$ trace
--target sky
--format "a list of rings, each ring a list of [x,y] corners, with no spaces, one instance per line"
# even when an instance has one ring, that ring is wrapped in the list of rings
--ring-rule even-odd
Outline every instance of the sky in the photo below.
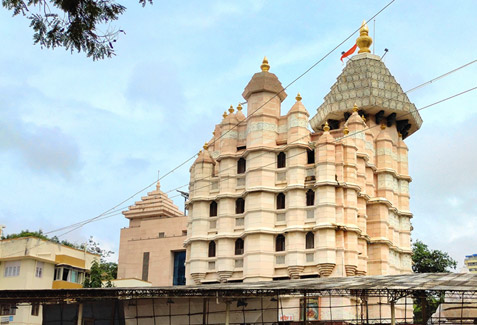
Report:
[[[6,234],[18,232],[23,229],[51,231],[97,216],[114,207],[128,207],[155,187],[140,191],[168,172],[194,155],[210,137],[223,112],[230,106],[244,101],[240,94],[254,73],[258,72],[263,56],[268,56],[272,71],[286,86],[345,39],[367,19],[384,7],[389,1],[281,1],[246,0],[242,1],[157,1],[143,8],[135,1],[117,0],[128,8],[126,13],[112,26],[126,31],[115,44],[116,57],[95,62],[81,53],[72,53],[61,48],[52,50],[33,45],[32,32],[26,19],[0,8],[0,177],[0,220]],[[477,132],[477,91],[473,91],[420,112],[424,122],[421,129],[406,139],[409,150],[411,208],[413,229],[412,240],[422,240],[432,248],[446,251],[462,265],[465,255],[477,253]],[[465,64],[477,59],[477,4],[476,0],[448,1],[420,1],[396,0],[369,25],[376,55],[381,55],[389,49],[383,61],[405,91]],[[300,91],[305,105],[312,117],[344,67],[338,57],[353,45],[356,34],[287,89],[288,97],[282,104],[282,115],[293,105],[296,93]],[[419,108],[477,86],[477,62],[467,67],[408,94],[411,101]],[[120,230],[129,223],[119,212],[110,217],[91,223],[60,237],[78,243],[86,242],[91,235],[105,248],[118,252]],[[188,183],[191,160],[161,180],[161,190],[168,191]],[[173,191],[170,196],[179,207],[183,207],[183,198]],[[67,229],[49,235],[62,235]]]

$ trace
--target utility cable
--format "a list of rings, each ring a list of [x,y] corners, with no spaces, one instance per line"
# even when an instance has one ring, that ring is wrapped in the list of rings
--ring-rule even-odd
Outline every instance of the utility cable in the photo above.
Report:
[[[415,110],[417,111],[421,111],[425,109],[436,105],[467,93],[477,89],[477,87],[474,87],[461,92],[445,98]],[[365,128],[362,130],[357,131],[353,133],[349,133],[348,135],[345,135],[334,140],[335,143],[349,137],[352,137],[360,133],[367,131],[381,125],[377,124],[373,126]],[[270,166],[276,164],[275,160],[274,162],[261,166],[250,170],[256,170]],[[230,178],[234,178],[237,176],[235,175],[231,176],[226,176],[219,180],[219,184],[222,180],[226,180]],[[305,153],[301,152],[300,153],[286,157],[287,160],[294,157]],[[398,116],[402,118],[413,113],[414,112],[408,112]],[[206,185],[193,190],[205,188],[210,186],[210,184]],[[177,197],[179,195],[175,195],[170,197],[170,199]],[[318,148],[321,146],[319,145],[314,148]]]
[[[249,114],[246,119],[237,123],[231,128],[227,131],[222,134],[210,144],[213,144],[219,140],[223,137],[229,132],[243,123],[259,110],[272,100],[278,96],[288,88],[304,76],[319,64],[337,49],[347,41],[357,32],[360,30],[361,26],[360,26],[341,42],[337,45],[320,59],[312,65],[306,70],[283,88],[273,96],[267,101],[261,105],[255,110]],[[137,194],[141,193],[149,188],[165,177],[171,174],[197,156],[199,154],[195,154],[190,157],[154,182],[141,189],[116,205],[95,217],[91,218],[90,221],[85,223],[85,225],[103,216],[107,213],[121,205],[137,195]],[[392,0],[388,3],[370,18],[366,21],[370,21],[376,17],[380,14],[394,2],[397,0]],[[53,230],[48,233],[54,232]]]
[[[430,80],[420,84],[404,92],[406,94],[413,91],[430,84],[435,81],[443,78],[453,73],[474,63],[477,62],[477,60],[474,60],[459,67],[450,71],[449,71]],[[310,135],[305,135],[305,136],[298,139],[288,144],[288,143],[282,146],[282,148],[278,147],[279,148],[275,148],[275,150],[279,150],[284,148],[289,145],[301,140],[309,136]],[[182,188],[189,185],[189,183],[182,185],[171,190],[165,192],[165,194],[167,194],[173,192]],[[220,171],[222,173],[229,170],[237,168],[235,167],[237,166],[232,166],[230,167]],[[197,180],[195,181],[199,181],[207,179],[211,177],[212,176],[207,176]],[[264,153],[260,155],[253,158],[252,159],[260,158],[262,156],[266,154],[267,153]],[[176,195],[177,196],[173,196],[170,198],[174,198],[178,196]]]

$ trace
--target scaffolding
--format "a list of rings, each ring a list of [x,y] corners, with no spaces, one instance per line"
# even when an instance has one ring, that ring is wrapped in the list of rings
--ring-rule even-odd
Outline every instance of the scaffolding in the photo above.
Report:
[[[318,278],[251,283],[229,283],[194,286],[159,287],[44,290],[0,290],[0,304],[41,304],[44,308],[44,324],[224,324],[409,324],[413,324],[413,299],[439,298],[440,305],[429,320],[427,324],[477,324],[477,274],[438,273],[434,274],[414,274],[383,276],[364,276],[333,278]]]

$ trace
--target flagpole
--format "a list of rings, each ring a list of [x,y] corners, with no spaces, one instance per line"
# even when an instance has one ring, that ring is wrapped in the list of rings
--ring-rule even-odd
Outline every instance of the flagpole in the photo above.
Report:
[[[376,19],[374,19],[373,22],[373,54],[375,54],[375,45],[376,41],[375,32],[375,25]]]

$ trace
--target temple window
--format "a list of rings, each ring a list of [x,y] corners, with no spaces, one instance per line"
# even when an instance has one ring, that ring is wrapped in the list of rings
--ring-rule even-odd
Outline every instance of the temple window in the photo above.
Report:
[[[208,251],[208,257],[215,257],[216,255],[216,245],[214,241],[210,241],[212,242],[209,242]]]
[[[277,252],[281,251],[285,251],[285,237],[282,235],[278,235],[276,238],[276,242],[275,249]]]
[[[244,213],[245,203],[244,199],[242,198],[238,198],[236,201],[235,212],[236,214],[240,214]]]
[[[237,163],[237,174],[241,174],[245,173],[246,169],[246,160],[244,158],[240,158]]]
[[[285,209],[285,195],[284,193],[280,193],[277,195],[276,208],[279,209]]]
[[[286,167],[286,154],[284,152],[280,152],[277,156],[277,168],[282,168]]]
[[[314,247],[314,234],[312,232],[308,232],[306,235],[306,249],[313,249]]]
[[[243,255],[244,251],[244,243],[243,239],[240,238],[235,241],[235,255]]]
[[[212,217],[218,216],[217,215],[217,202],[213,201],[210,204],[209,212],[209,216]]]
[[[306,205],[309,206],[313,206],[314,204],[315,196],[315,192],[313,190],[309,189],[306,193]]]
[[[307,152],[307,164],[314,164],[315,162],[315,151],[311,149],[308,149]]]

